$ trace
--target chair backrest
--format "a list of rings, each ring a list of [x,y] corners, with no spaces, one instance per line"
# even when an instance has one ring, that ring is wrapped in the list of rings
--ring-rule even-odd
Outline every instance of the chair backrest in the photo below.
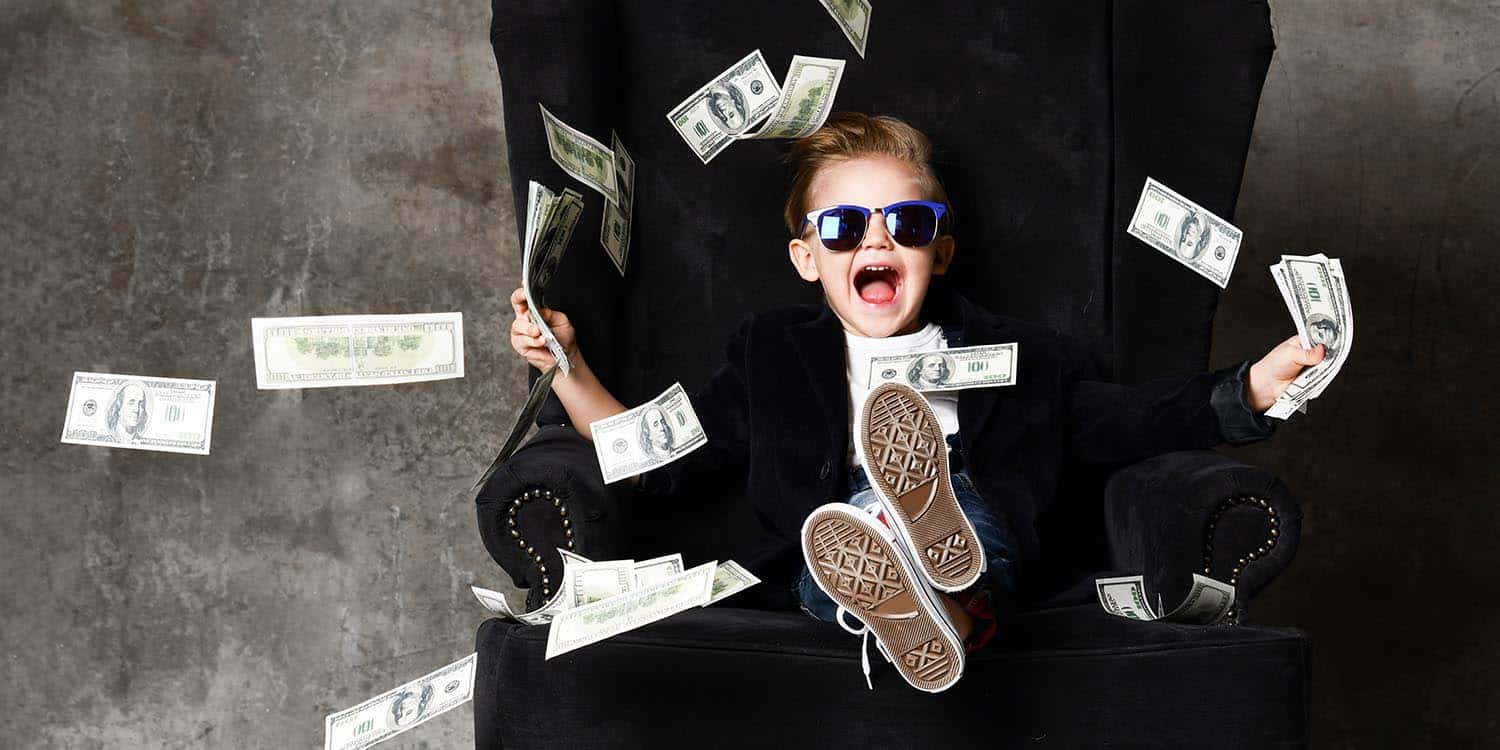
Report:
[[[751,50],[760,49],[778,77],[796,53],[849,60],[834,108],[899,116],[930,135],[937,148],[938,166],[957,214],[954,285],[978,304],[998,312],[1056,326],[1089,345],[1102,371],[1122,383],[1205,368],[1217,287],[1125,233],[1127,223],[1148,174],[1225,218],[1232,217],[1262,83],[1274,48],[1266,3],[1242,0],[1070,3],[1041,0],[953,2],[875,0],[866,57],[861,59],[817,0],[764,3],[709,3],[693,0],[495,0],[492,38],[501,79],[516,216],[524,216],[527,180],[581,189],[588,207],[549,292],[549,302],[575,319],[589,361],[621,400],[637,404],[677,381],[692,389],[721,363],[723,338],[745,315],[779,305],[817,300],[816,288],[799,280],[786,260],[787,233],[780,217],[789,179],[781,162],[785,141],[742,141],[704,166],[666,120],[668,110]],[[635,160],[635,209],[628,269],[621,279],[596,239],[604,200],[566,176],[550,158],[538,104],[608,145],[612,128]]]

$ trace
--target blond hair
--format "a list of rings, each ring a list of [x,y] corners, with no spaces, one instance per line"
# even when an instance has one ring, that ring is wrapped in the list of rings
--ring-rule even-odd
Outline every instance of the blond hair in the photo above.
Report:
[[[812,185],[817,175],[826,167],[863,156],[882,155],[905,161],[913,167],[921,190],[927,199],[948,204],[947,195],[930,161],[932,146],[926,135],[902,120],[889,116],[872,116],[850,111],[832,114],[823,126],[811,134],[794,141],[785,159],[793,173],[791,187],[784,207],[784,219],[792,236],[800,236],[806,214],[815,207],[807,205]]]

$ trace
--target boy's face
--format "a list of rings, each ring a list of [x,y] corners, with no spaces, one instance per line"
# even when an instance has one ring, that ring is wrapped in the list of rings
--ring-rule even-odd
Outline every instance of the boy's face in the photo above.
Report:
[[[926,247],[912,248],[896,244],[888,234],[882,213],[872,213],[863,241],[853,250],[842,252],[827,251],[810,226],[788,245],[790,258],[803,280],[820,282],[826,300],[847,331],[861,336],[879,338],[914,332],[920,326],[919,313],[933,274],[943,274],[953,258],[954,246],[951,235],[940,235]],[[905,200],[929,200],[921,191],[915,169],[905,161],[885,156],[863,156],[827,167],[817,174],[808,193],[811,210],[842,204],[878,208]]]

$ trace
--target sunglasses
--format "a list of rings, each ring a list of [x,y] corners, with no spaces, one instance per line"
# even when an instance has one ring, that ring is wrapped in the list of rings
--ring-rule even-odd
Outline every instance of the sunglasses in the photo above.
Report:
[[[804,233],[810,223],[815,228],[822,243],[829,251],[842,252],[855,249],[862,243],[868,228],[871,214],[878,210],[883,216],[887,232],[898,245],[915,248],[924,247],[933,241],[944,227],[948,206],[937,202],[915,200],[899,202],[875,209],[851,205],[838,205],[808,212],[802,229]]]

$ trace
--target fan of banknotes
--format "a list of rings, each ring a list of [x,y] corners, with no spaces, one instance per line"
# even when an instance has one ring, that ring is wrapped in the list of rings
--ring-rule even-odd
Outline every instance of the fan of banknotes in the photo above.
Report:
[[[1164,614],[1159,595],[1155,608],[1147,596],[1143,576],[1134,576],[1096,579],[1096,592],[1102,607],[1108,612],[1120,617],[1141,621],[1153,621],[1160,620],[1183,623],[1214,624],[1222,622],[1233,608],[1235,600],[1235,590],[1233,586],[1201,574],[1194,573],[1192,586],[1181,604]]]
[[[680,553],[644,561],[624,560],[595,561],[559,548],[564,564],[562,583],[553,598],[532,612],[519,612],[511,608],[501,593],[471,585],[474,595],[485,608],[508,619],[528,624],[551,624],[546,654],[548,659],[659,620],[686,609],[711,605],[760,582],[758,578],[732,560],[721,563],[710,562],[685,570]]]
[[[1317,365],[1304,369],[1282,393],[1265,415],[1285,420],[1294,411],[1305,411],[1307,402],[1319,396],[1338,374],[1352,349],[1354,329],[1351,306],[1347,286],[1340,261],[1321,254],[1306,256],[1283,255],[1280,262],[1269,268],[1295,322],[1302,348],[1311,348],[1322,343],[1326,358]]]

